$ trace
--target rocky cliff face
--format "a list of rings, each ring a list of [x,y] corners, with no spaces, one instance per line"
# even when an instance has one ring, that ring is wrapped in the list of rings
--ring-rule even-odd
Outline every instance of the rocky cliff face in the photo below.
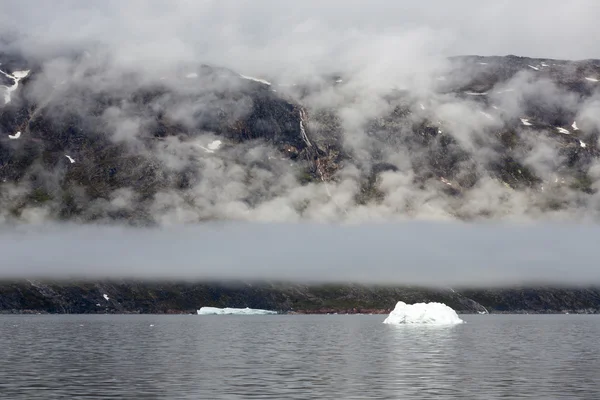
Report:
[[[0,283],[0,313],[186,313],[195,313],[201,306],[232,307],[245,307],[275,310],[284,313],[389,313],[400,300],[408,303],[425,302],[442,302],[462,313],[596,313],[600,312],[600,290],[594,288],[574,289],[537,288],[480,290],[429,289],[416,287],[370,287],[358,285],[308,285],[277,283],[236,283],[210,282],[206,283],[172,282],[97,281],[93,282],[59,282],[28,280]]]
[[[155,224],[223,219],[246,220],[365,220],[403,218],[472,219],[505,218],[559,218],[580,219],[597,217],[598,141],[600,121],[597,117],[600,62],[593,60],[576,62],[516,57],[458,57],[449,60],[418,85],[403,87],[391,82],[389,87],[372,87],[352,76],[315,77],[311,82],[281,82],[243,76],[231,70],[205,65],[185,65],[170,71],[119,69],[100,56],[86,53],[42,60],[27,60],[15,54],[0,54],[0,68],[4,95],[0,110],[0,215],[3,221],[63,220]]]

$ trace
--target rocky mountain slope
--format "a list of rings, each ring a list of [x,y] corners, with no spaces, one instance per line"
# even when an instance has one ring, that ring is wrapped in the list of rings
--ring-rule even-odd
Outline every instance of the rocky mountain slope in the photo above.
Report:
[[[484,219],[597,221],[599,206],[600,60],[569,61],[518,57],[455,57],[414,76],[413,80],[375,81],[351,74],[314,77],[310,80],[288,81],[280,77],[251,77],[219,66],[182,64],[174,70],[142,65],[138,70],[123,68],[101,53],[84,52],[31,60],[15,53],[0,55],[0,223],[57,221],[129,224],[146,226],[219,220],[282,221],[364,221],[406,219],[480,220]],[[463,312],[478,312],[484,308],[494,312],[596,312],[599,303],[597,289],[533,289],[446,291],[405,288],[308,287],[295,285],[241,285],[113,282],[55,283],[26,281],[0,284],[0,309],[4,312],[189,312],[203,305],[260,307],[281,310],[387,310],[398,301],[440,300]]]
[[[144,225],[225,219],[244,220],[364,220],[399,218],[458,219],[467,220],[497,218],[553,218],[584,219],[597,217],[598,137],[600,126],[598,93],[600,61],[566,61],[517,57],[456,57],[437,67],[420,83],[393,82],[371,86],[354,76],[325,76],[298,83],[248,77],[228,69],[205,65],[184,65],[174,71],[120,69],[102,56],[86,53],[41,60],[27,60],[16,54],[0,54],[0,76],[4,99],[0,109],[0,218],[5,221],[66,220],[88,222],[123,222]]]
[[[551,288],[526,288],[483,290],[456,290],[449,288],[431,289],[416,287],[370,287],[358,285],[307,285],[283,283],[211,282],[204,283],[174,282],[97,281],[93,282],[58,282],[31,280],[24,281],[0,282],[0,313],[195,313],[201,306],[262,308],[288,313],[389,313],[400,299],[408,303],[437,301],[445,303],[461,313],[600,313],[600,290],[596,288],[563,289]]]

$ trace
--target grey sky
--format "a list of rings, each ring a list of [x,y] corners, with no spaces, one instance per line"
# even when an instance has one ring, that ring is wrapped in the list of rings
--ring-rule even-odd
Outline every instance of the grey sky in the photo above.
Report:
[[[208,224],[199,226],[173,227],[151,230],[134,230],[117,227],[36,225],[0,229],[0,278],[21,277],[80,277],[97,278],[108,277],[218,279],[288,279],[298,281],[442,285],[502,285],[522,283],[600,284],[597,266],[596,244],[600,227],[584,225],[517,225],[408,222],[402,224],[342,225],[295,224]]]
[[[88,40],[101,41],[116,47],[134,59],[144,56],[157,61],[166,56],[197,57],[225,63],[248,63],[250,68],[276,63],[289,68],[288,62],[334,63],[339,54],[356,50],[364,56],[385,55],[378,50],[395,53],[408,50],[445,54],[516,55],[577,59],[600,58],[600,50],[595,43],[600,31],[596,16],[600,14],[600,3],[594,0],[562,1],[558,0],[494,1],[459,0],[451,2],[436,0],[422,2],[382,0],[369,1],[347,0],[282,2],[277,0],[239,1],[230,0],[208,1],[114,1],[79,1],[75,0],[22,2],[18,0],[5,0],[0,3],[0,30],[18,32],[29,36],[26,42],[31,50],[40,51]],[[362,41],[371,44],[363,49]],[[368,48],[371,54],[363,54]]]

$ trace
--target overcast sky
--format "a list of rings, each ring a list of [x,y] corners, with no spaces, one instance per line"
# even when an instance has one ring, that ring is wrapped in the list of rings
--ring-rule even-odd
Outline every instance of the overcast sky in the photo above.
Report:
[[[569,2],[558,0],[495,1],[459,0],[449,2],[445,0],[416,1],[374,0],[367,2],[359,0],[307,0],[290,2],[277,0],[151,1],[87,0],[38,1],[4,0],[0,3],[0,30],[29,35],[28,45],[41,44],[46,51],[50,44],[61,45],[89,40],[102,41],[134,53],[152,53],[159,58],[168,55],[208,57],[216,61],[241,61],[249,48],[255,53],[274,52],[268,60],[291,58],[295,61],[303,57],[324,62],[343,48],[352,46],[362,40],[393,45],[396,40],[403,43],[407,39],[422,51],[447,54],[515,55],[575,59],[600,58],[600,49],[596,43],[600,30],[597,18],[600,13],[600,2],[593,0],[577,0]],[[403,51],[401,46],[385,48],[391,51]]]

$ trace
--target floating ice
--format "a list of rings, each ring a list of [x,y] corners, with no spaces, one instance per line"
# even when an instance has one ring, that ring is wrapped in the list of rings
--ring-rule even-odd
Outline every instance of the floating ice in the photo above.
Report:
[[[589,77],[585,77],[586,80],[593,82],[598,82],[599,80],[597,78]]]
[[[65,155],[65,157],[69,159],[70,163],[75,163],[75,160],[71,157],[69,155]]]
[[[242,75],[240,75],[241,77],[245,79],[254,81],[268,85],[271,85],[271,83],[265,80],[248,76]]]
[[[13,135],[8,135],[9,139],[14,139],[12,140],[19,139],[21,135],[21,132],[20,131],[15,134]]]
[[[580,129],[579,128],[578,129],[577,124],[575,120],[571,126],[575,132],[576,131]]]
[[[107,301],[109,300],[109,296],[107,294],[103,294],[104,299]]]
[[[265,315],[278,314],[274,311],[260,309],[240,308],[227,308],[205,307],[201,307],[197,312],[198,315]]]
[[[527,120],[529,119],[520,118],[521,121],[523,125],[528,126],[532,126],[532,124]]]
[[[440,325],[451,325],[465,323],[458,316],[453,309],[442,303],[433,302],[429,303],[417,303],[409,305],[401,301],[396,304],[395,308],[383,322],[385,324],[417,324]]]
[[[556,127],[557,130],[561,133],[566,134],[570,134],[570,132],[568,130],[561,127]]]
[[[537,71],[539,71],[539,68],[531,65],[529,65],[527,66]]]

